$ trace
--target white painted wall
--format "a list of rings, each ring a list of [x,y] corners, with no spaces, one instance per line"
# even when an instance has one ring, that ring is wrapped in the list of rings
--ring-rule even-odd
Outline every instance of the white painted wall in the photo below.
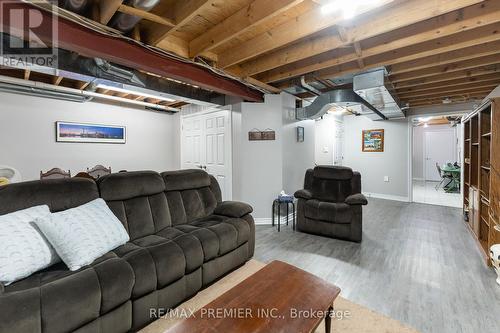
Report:
[[[413,179],[420,180],[424,180],[424,166],[425,158],[424,154],[425,148],[425,133],[432,131],[454,131],[454,141],[456,145],[456,161],[461,161],[461,147],[459,138],[461,130],[460,125],[451,129],[449,125],[431,125],[427,127],[420,126],[418,127],[413,127],[413,150],[412,163]]]
[[[314,166],[314,121],[295,121],[295,100],[293,96],[284,93],[279,95],[265,95],[265,103],[241,103],[233,106],[232,110],[233,134],[233,198],[251,204],[254,209],[253,215],[259,223],[270,221],[272,203],[282,189],[291,194],[303,187],[303,180],[306,169]],[[264,130],[269,128],[276,132],[276,141],[248,141],[248,132],[254,129]],[[300,143],[296,141],[296,126],[301,126],[305,128],[305,141]]]
[[[407,120],[373,121],[365,117],[344,116],[345,134],[344,165],[349,167],[361,173],[362,181],[362,188],[363,192],[368,193],[378,194],[379,196],[403,200],[408,200],[409,194],[409,166],[408,162],[409,128]],[[385,145],[384,152],[362,152],[362,131],[368,129],[385,129]],[[389,182],[384,182],[384,176],[389,176]]]
[[[46,171],[54,167],[58,167],[71,170],[72,175],[98,164],[111,167],[114,171],[125,170],[151,170],[162,171],[180,168],[180,115],[171,115],[125,106],[105,104],[92,102],[80,103],[5,93],[0,93],[0,138],[1,146],[0,163],[11,166],[19,170],[24,180],[38,179],[40,170]],[[84,122],[111,125],[123,125],[127,127],[127,144],[59,143],[55,141],[55,121]]]

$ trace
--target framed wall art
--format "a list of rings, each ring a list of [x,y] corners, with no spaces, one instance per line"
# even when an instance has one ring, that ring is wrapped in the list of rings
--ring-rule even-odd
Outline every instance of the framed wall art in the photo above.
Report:
[[[362,152],[384,152],[384,129],[374,129],[370,130],[362,130]]]

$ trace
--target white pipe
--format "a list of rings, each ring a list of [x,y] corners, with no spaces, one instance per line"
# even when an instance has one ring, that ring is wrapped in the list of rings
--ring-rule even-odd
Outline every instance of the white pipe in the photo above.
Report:
[[[40,82],[29,81],[5,76],[0,76],[0,82],[27,87],[51,91],[83,96],[87,97],[96,98],[115,101],[135,105],[143,106],[152,108],[160,110],[169,111],[179,112],[179,109],[147,102],[134,100],[116,96],[112,96],[89,91],[81,90],[70,88],[52,85]]]

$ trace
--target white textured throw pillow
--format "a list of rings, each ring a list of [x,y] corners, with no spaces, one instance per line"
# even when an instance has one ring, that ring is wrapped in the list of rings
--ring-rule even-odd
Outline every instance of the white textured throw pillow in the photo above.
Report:
[[[83,266],[90,264],[96,259],[119,246],[124,244],[129,240],[129,236],[121,223],[108,207],[103,199],[97,199],[83,205],[64,211],[52,214],[52,220],[41,220],[36,222],[40,229],[55,249],[63,261],[71,271],[77,270]]]
[[[0,282],[6,285],[26,277],[40,270],[50,266],[60,261],[55,251],[43,235],[35,224],[35,221],[50,221],[50,211],[48,206],[37,206],[0,216]]]

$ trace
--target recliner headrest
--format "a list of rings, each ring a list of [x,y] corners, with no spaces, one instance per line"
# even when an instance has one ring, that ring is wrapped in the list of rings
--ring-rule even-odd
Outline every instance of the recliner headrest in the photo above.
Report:
[[[107,201],[127,200],[137,197],[153,195],[164,192],[165,186],[163,179],[159,173],[152,171],[137,171],[133,172],[129,172],[115,173],[101,177],[97,182],[100,192],[102,198]]]
[[[185,170],[164,172],[161,174],[165,182],[166,191],[176,191],[183,190],[196,189],[210,186],[211,182],[209,174],[202,170],[194,169],[189,169]]]
[[[348,167],[336,166],[316,166],[314,169],[313,174],[315,178],[325,179],[340,180],[349,180],[353,177],[353,173],[352,169]]]

